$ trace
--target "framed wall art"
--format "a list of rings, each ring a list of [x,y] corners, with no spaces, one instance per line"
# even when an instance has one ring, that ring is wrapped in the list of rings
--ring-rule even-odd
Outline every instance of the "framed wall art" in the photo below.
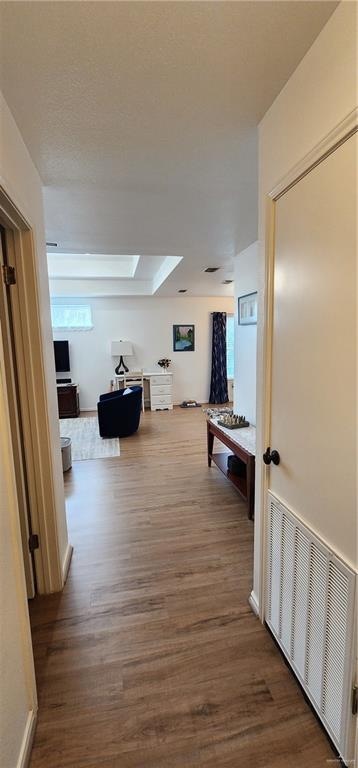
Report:
[[[194,351],[195,347],[195,325],[173,325],[173,352],[190,351]]]
[[[240,297],[238,299],[238,325],[248,325],[257,324],[257,291]]]

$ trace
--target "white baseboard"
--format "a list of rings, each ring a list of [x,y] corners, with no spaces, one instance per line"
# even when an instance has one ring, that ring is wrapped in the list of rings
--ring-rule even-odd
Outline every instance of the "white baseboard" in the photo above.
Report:
[[[65,557],[63,562],[62,571],[63,585],[65,584],[67,579],[70,566],[73,552],[73,547],[72,545],[68,543],[67,546]]]
[[[27,768],[29,764],[30,760],[32,745],[34,737],[36,725],[37,717],[37,712],[31,710],[28,714],[28,716],[22,741],[19,757],[17,763],[16,768]]]
[[[259,609],[259,605],[256,594],[252,591],[249,597],[248,601],[252,610],[255,614],[258,618],[260,613]]]

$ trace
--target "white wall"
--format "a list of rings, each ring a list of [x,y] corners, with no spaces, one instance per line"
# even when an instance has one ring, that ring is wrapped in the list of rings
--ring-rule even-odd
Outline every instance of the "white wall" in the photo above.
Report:
[[[284,176],[339,124],[357,106],[356,81],[356,8],[354,3],[342,1],[263,119],[259,127],[259,287],[261,296],[264,283],[266,212],[266,196]],[[255,516],[255,548],[253,601],[260,606],[263,598],[262,571],[263,556],[262,543],[262,512],[264,500],[262,494],[262,463],[257,461],[256,470]],[[264,451],[263,427],[263,301],[260,305],[258,332],[257,389],[258,393],[257,414],[257,456]]]
[[[108,391],[110,381],[114,376],[114,368],[117,363],[110,357],[111,340],[129,340],[133,344],[135,355],[125,360],[130,369],[161,370],[156,362],[163,357],[169,357],[172,362],[170,369],[173,373],[174,403],[190,398],[206,403],[209,395],[211,364],[211,311],[233,312],[233,298],[152,297],[122,298],[53,299],[53,303],[72,304],[88,303],[92,307],[93,331],[54,331],[54,339],[68,339],[70,343],[71,377],[80,385],[80,406],[82,410],[96,408],[99,394]],[[195,324],[195,352],[173,352],[172,325],[179,324]]]
[[[234,260],[235,332],[235,368],[234,391],[234,412],[245,415],[249,422],[254,425],[256,424],[256,370],[257,348],[257,325],[238,325],[238,297],[258,291],[259,268],[258,264],[259,256],[258,242],[255,242],[236,256]]]
[[[0,353],[0,414],[1,436],[0,477],[1,556],[0,561],[1,616],[0,729],[0,763],[3,768],[14,768],[17,762],[29,717],[35,702],[33,687],[30,635],[26,594],[24,583],[21,545],[16,497],[13,485],[13,471],[10,429],[8,425],[5,383],[3,379],[2,358]],[[0,183],[8,195],[28,221],[33,229],[36,253],[41,324],[45,362],[45,371],[49,409],[49,427],[54,448],[52,459],[60,553],[64,561],[67,549],[67,539],[62,472],[57,414],[55,381],[50,317],[44,230],[41,182],[6,103],[0,94],[1,147],[0,162]]]

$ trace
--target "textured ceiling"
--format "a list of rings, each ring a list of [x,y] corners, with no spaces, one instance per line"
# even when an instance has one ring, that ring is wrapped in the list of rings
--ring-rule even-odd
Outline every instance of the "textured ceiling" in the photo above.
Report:
[[[231,274],[231,257],[257,237],[257,181],[256,126],[331,14],[337,2],[283,2],[1,2],[1,85],[6,99],[43,181],[47,238],[58,243],[62,251],[161,255],[172,254],[185,258],[158,292],[174,293],[179,287],[197,293],[230,293],[220,282]],[[220,272],[204,279],[201,270],[207,265],[222,265]]]

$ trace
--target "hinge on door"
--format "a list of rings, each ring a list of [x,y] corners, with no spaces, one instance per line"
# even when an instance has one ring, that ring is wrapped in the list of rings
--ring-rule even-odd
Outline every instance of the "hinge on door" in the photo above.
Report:
[[[8,265],[2,265],[3,279],[3,281],[6,286],[10,286],[16,284],[16,274],[15,267]]]
[[[36,534],[31,534],[29,537],[29,550],[31,553],[35,550],[39,548],[39,536]]]
[[[352,691],[352,715],[356,715],[358,711],[358,685],[354,683]]]

